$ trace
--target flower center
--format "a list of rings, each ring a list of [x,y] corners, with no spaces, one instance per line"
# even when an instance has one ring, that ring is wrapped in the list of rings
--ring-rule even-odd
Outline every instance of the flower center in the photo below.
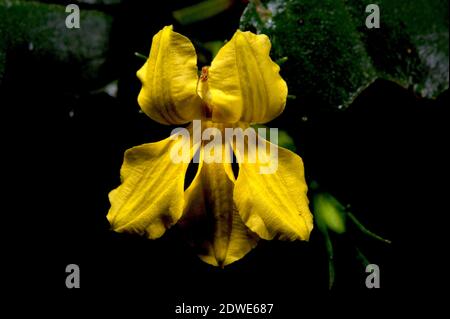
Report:
[[[212,108],[210,105],[210,99],[211,101],[209,90],[209,86],[207,81],[208,79],[208,66],[203,66],[201,72],[201,76],[200,74],[199,80],[197,84],[197,94],[202,98],[203,102],[203,115],[205,119],[210,120],[211,120],[212,116]]]
[[[207,81],[208,77],[208,68],[209,67],[205,66],[203,67],[202,68],[201,73],[200,80],[204,82]]]

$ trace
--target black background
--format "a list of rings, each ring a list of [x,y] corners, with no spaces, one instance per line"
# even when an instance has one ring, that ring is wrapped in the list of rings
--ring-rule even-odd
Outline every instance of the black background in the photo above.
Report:
[[[223,269],[214,268],[200,261],[177,235],[175,227],[160,239],[153,241],[135,236],[112,233],[105,217],[109,208],[107,193],[119,184],[119,171],[124,151],[129,147],[165,138],[173,128],[159,125],[140,113],[136,100],[141,85],[134,74],[143,62],[132,53],[149,51],[152,35],[164,26],[173,23],[170,13],[176,4],[157,8],[151,3],[126,2],[117,12],[113,31],[115,64],[120,78],[118,99],[104,93],[72,92],[28,53],[19,52],[8,68],[0,93],[3,145],[3,173],[6,178],[5,204],[3,210],[7,257],[2,261],[8,268],[3,274],[10,295],[46,301],[37,304],[47,311],[55,310],[55,304],[65,305],[71,309],[97,309],[101,311],[124,311],[130,315],[142,310],[147,318],[171,318],[176,304],[275,303],[273,318],[299,318],[309,310],[318,316],[330,311],[335,315],[348,315],[355,312],[363,316],[395,309],[406,313],[424,306],[422,296],[436,292],[439,286],[445,286],[444,239],[447,226],[446,185],[444,152],[448,148],[447,119],[448,90],[435,100],[420,99],[409,90],[387,81],[377,81],[359,96],[353,105],[344,112],[319,106],[302,108],[301,101],[289,102],[287,111],[272,125],[286,130],[294,137],[298,152],[304,159],[308,181],[314,179],[343,202],[352,205],[352,210],[368,228],[394,242],[389,245],[369,239],[353,228],[344,236],[333,236],[335,246],[336,282],[333,290],[328,292],[327,259],[323,238],[315,230],[309,243],[263,242],[243,259]],[[243,3],[216,18],[190,27],[175,26],[179,32],[202,41],[230,38],[237,27]],[[381,289],[373,290],[366,289],[364,266],[356,259],[355,245],[381,268]],[[79,264],[81,271],[81,289],[68,290],[65,285],[65,266],[71,263]]]

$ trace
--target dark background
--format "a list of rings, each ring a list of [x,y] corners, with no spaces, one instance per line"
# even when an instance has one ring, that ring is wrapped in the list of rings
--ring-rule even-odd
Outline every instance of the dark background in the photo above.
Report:
[[[157,7],[149,2],[126,2],[111,12],[116,16],[111,36],[113,40],[112,62],[119,79],[119,95],[116,99],[104,93],[72,92],[48,68],[61,68],[48,61],[43,62],[24,51],[18,50],[10,61],[0,91],[3,144],[3,172],[7,179],[4,208],[7,258],[2,262],[9,268],[3,273],[6,281],[11,281],[10,292],[21,297],[30,294],[33,300],[45,297],[41,307],[62,302],[72,309],[82,309],[85,305],[107,311],[144,311],[147,318],[169,318],[178,304],[259,303],[275,303],[274,318],[294,318],[286,314],[312,311],[318,316],[330,311],[337,315],[347,315],[365,307],[364,316],[393,309],[409,312],[424,305],[421,297],[444,285],[446,266],[444,262],[447,206],[444,152],[448,147],[447,119],[448,90],[435,100],[421,99],[409,90],[387,81],[377,81],[361,94],[350,108],[344,111],[321,108],[300,108],[307,120],[292,124],[288,107],[301,106],[301,101],[289,102],[287,110],[273,125],[289,132],[304,160],[308,181],[314,179],[343,202],[352,206],[352,212],[370,229],[394,242],[389,245],[369,239],[350,227],[347,234],[333,237],[335,248],[336,282],[332,292],[328,291],[327,258],[323,239],[317,230],[313,231],[310,243],[262,242],[243,259],[223,269],[214,268],[200,261],[177,235],[175,227],[160,239],[152,241],[136,236],[112,233],[105,217],[109,208],[107,193],[119,185],[119,171],[124,151],[129,147],[165,138],[172,128],[159,125],[140,113],[136,100],[141,85],[134,73],[144,62],[132,54],[137,51],[147,54],[152,36],[165,25],[174,23],[170,13],[182,3],[171,2]],[[189,27],[175,26],[177,31],[198,41],[229,39],[237,28],[244,3],[239,3],[230,10],[214,18]],[[369,291],[364,284],[366,276],[363,265],[356,257],[355,246],[362,250],[370,261],[381,267],[381,289]],[[79,264],[81,271],[81,290],[68,290],[65,286],[65,266],[71,263]],[[136,298],[133,302],[125,302],[129,297]]]

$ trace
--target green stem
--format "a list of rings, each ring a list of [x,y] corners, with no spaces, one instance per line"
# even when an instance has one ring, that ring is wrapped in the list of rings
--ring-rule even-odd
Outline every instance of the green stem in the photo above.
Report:
[[[145,61],[149,58],[148,57],[138,52],[134,52],[134,55],[139,58],[144,59]]]
[[[276,64],[280,65],[284,63],[288,60],[288,57],[286,56],[284,57],[283,57],[275,61],[276,63]]]
[[[369,260],[368,260],[358,247],[355,246],[356,251],[357,255],[357,258],[361,261],[365,268],[370,264]]]
[[[328,258],[329,281],[329,290],[331,290],[333,286],[335,278],[334,257],[333,247],[331,239],[327,230],[323,234],[325,238],[325,241]]]
[[[352,213],[348,212],[347,213],[348,216],[356,226],[365,234],[373,238],[386,243],[391,245],[391,241],[383,238],[380,236],[372,232],[365,227]]]

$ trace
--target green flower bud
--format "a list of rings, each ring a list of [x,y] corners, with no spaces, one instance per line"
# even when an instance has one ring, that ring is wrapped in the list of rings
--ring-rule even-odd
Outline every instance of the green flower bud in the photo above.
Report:
[[[313,203],[313,208],[315,220],[320,231],[324,234],[329,229],[336,233],[341,234],[346,231],[346,214],[344,206],[334,197],[330,194],[326,192],[321,192],[314,195],[312,203]]]

